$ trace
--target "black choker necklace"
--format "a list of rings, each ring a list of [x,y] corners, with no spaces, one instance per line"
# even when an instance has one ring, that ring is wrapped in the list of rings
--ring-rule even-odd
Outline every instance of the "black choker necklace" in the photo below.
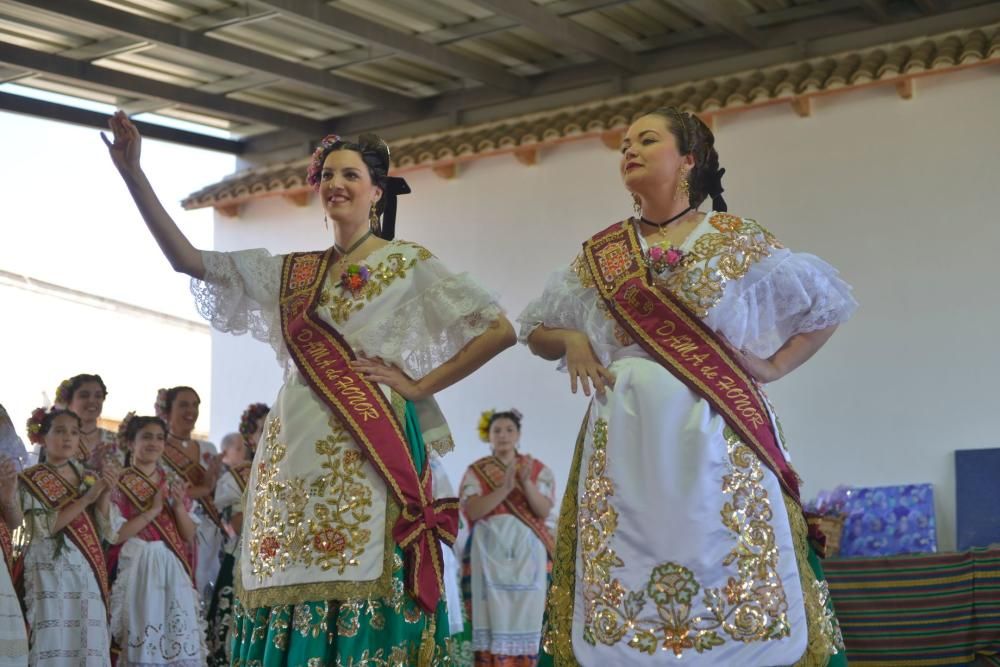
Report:
[[[661,230],[666,226],[676,221],[694,209],[694,207],[689,206],[678,214],[663,222],[653,222],[641,216],[639,218],[641,222],[657,228]]]
[[[334,248],[341,256],[343,258],[349,255],[368,239],[374,233],[370,230],[346,250],[334,242]]]

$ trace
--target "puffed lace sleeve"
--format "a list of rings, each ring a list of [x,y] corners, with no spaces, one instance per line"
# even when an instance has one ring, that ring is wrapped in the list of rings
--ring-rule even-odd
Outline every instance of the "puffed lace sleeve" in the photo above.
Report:
[[[214,502],[217,508],[223,512],[234,508],[238,511],[240,507],[242,499],[242,493],[235,478],[235,473],[231,471],[221,477],[216,487],[214,497]]]
[[[202,257],[206,272],[204,280],[192,279],[191,288],[199,312],[216,330],[239,335],[249,333],[256,339],[270,344],[281,359],[286,356],[280,330],[278,307],[283,256],[273,256],[264,248],[232,252],[202,251]]]
[[[851,292],[851,287],[840,278],[836,269],[816,256],[779,248],[753,266],[744,278],[731,285],[723,298],[708,315],[707,324],[720,332],[739,349],[744,349],[761,358],[771,357],[791,336],[819,330],[848,321],[858,305]]]
[[[403,370],[413,379],[419,379],[454,356],[472,340],[487,331],[504,313],[496,298],[465,273],[453,273],[427,250],[415,244],[398,241],[408,255],[415,255],[419,258],[410,269],[409,284],[405,298],[384,317],[375,317],[351,334],[349,338],[355,349],[367,355],[400,361]]]
[[[526,344],[529,336],[537,327],[543,325],[549,328],[574,329],[586,334],[599,361],[605,365],[610,364],[614,351],[630,343],[615,339],[615,322],[600,300],[581,253],[574,261],[564,268],[558,269],[549,276],[541,296],[528,304],[518,318],[520,342]],[[559,363],[559,370],[565,370],[565,357]]]

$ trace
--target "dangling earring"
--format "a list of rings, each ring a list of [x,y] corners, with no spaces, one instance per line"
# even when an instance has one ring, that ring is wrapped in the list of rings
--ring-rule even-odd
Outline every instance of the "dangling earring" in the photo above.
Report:
[[[379,230],[379,220],[377,210],[377,202],[372,202],[369,215],[370,228],[373,233],[377,233]]]
[[[636,218],[642,218],[642,210],[641,201],[637,194],[632,193],[633,205],[633,209],[635,213]]]
[[[679,172],[679,180],[675,192],[674,200],[679,200],[687,202],[690,198],[689,174],[688,170],[681,169]]]
[[[329,229],[328,222],[328,218],[326,214],[324,214],[324,219],[323,217],[324,224],[324,228],[328,230]]]

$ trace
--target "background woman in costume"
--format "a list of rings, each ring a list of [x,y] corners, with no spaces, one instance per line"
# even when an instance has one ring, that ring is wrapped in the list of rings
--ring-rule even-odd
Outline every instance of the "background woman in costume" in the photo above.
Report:
[[[204,628],[199,609],[200,603],[191,575],[191,562],[184,562],[188,552],[185,548],[196,536],[196,521],[188,512],[187,483],[177,476],[171,482],[161,464],[168,429],[160,418],[153,416],[136,416],[131,412],[120,426],[122,446],[128,453],[128,466],[122,471],[113,499],[120,523],[114,545],[108,552],[109,564],[116,572],[112,590],[111,632],[119,651],[117,667],[139,666],[202,667],[206,659]]]
[[[201,399],[194,389],[185,385],[159,390],[156,403],[157,416],[167,424],[167,440],[162,463],[189,483],[187,495],[196,502],[192,513],[198,522],[193,561],[196,565],[195,576],[197,590],[205,601],[211,599],[211,590],[218,575],[225,536],[218,511],[214,504],[215,487],[221,470],[221,460],[213,443],[191,438],[199,415]]]
[[[13,560],[12,532],[21,524],[23,516],[18,499],[18,474],[27,453],[22,441],[15,431],[6,410],[0,404],[0,550],[3,560],[0,566],[0,667],[22,667],[28,664],[28,643],[25,622],[20,602],[14,588],[11,575]]]
[[[80,447],[80,458],[89,468],[102,469],[106,461],[113,460],[120,466],[124,464],[124,453],[118,450],[116,434],[98,426],[98,421],[101,416],[108,389],[99,374],[79,374],[62,381],[56,391],[55,406],[69,410],[81,418]]]
[[[583,255],[551,276],[543,295],[522,312],[520,338],[540,357],[558,361],[569,372],[572,391],[595,392],[575,455],[560,518],[546,641],[558,665],[651,664],[727,665],[824,664],[843,659],[839,635],[815,556],[806,542],[806,524],[795,501],[784,495],[777,477],[707,402],[651,356],[613,316],[596,287],[615,283],[615,269],[634,258],[610,255],[629,248],[624,240],[592,262]],[[775,381],[808,360],[855,310],[856,303],[834,269],[813,255],[790,252],[757,222],[726,213],[718,156],[711,131],[696,117],[667,107],[637,118],[623,138],[620,173],[634,200],[637,215],[608,229],[638,240],[644,287],[671,296],[733,347],[738,363],[759,383]],[[714,210],[703,214],[697,209],[710,195]]]
[[[394,239],[396,195],[409,192],[405,182],[388,176],[389,156],[386,145],[371,134],[354,143],[327,136],[316,150],[308,175],[334,231],[334,247],[321,254],[301,254],[286,258],[259,249],[228,253],[198,251],[181,233],[157,199],[139,164],[140,136],[123,112],[111,119],[114,141],[104,140],[147,225],[174,269],[196,278],[191,285],[202,313],[220,331],[251,334],[272,345],[287,376],[267,418],[248,484],[246,515],[236,583],[238,600],[232,660],[274,665],[383,663],[425,665],[444,657],[449,629],[443,600],[432,606],[441,591],[437,536],[423,529],[405,553],[392,533],[401,514],[395,475],[422,474],[427,465],[427,449],[451,445],[451,438],[432,395],[465,377],[514,342],[513,331],[497,302],[465,274],[453,274],[422,246]],[[405,436],[366,441],[364,451],[333,410],[330,396],[312,388],[318,377],[299,370],[310,361],[291,354],[279,307],[279,295],[294,289],[310,294],[310,301],[286,301],[288,311],[302,303],[324,341],[342,340],[348,353],[325,347],[323,353],[346,357],[365,389],[375,386],[389,402]],[[392,474],[369,463],[384,447],[406,447],[394,461],[413,461]],[[451,522],[454,512],[437,504],[431,512]],[[411,554],[415,544],[431,553],[418,562]],[[381,425],[389,418],[379,411]]]
[[[29,664],[33,666],[66,666],[71,665],[110,666],[110,642],[105,599],[99,579],[106,582],[107,567],[101,547],[101,540],[113,541],[114,533],[110,515],[110,492],[117,482],[117,469],[109,468],[98,475],[82,466],[78,461],[81,420],[68,410],[38,408],[26,424],[30,440],[44,448],[45,462],[22,471],[20,478],[20,504],[25,518],[26,542],[24,557],[24,597],[27,621],[31,630]],[[86,555],[69,531],[81,536]]]
[[[222,667],[231,663],[230,634],[233,627],[234,595],[234,566],[240,543],[240,536],[243,525],[243,495],[248,483],[251,464],[250,459],[239,463],[234,463],[223,473],[216,487],[215,504],[228,528],[222,563],[208,612],[208,633],[209,665]],[[269,406],[263,403],[253,403],[242,413],[239,426],[239,433],[242,439],[240,446],[252,457],[259,441]]]
[[[539,461],[518,451],[521,434],[521,414],[513,410],[482,413],[479,436],[490,445],[493,455],[476,460],[467,470],[461,482],[460,495],[463,511],[472,527],[463,558],[463,570],[468,576],[463,585],[472,627],[472,642],[476,666],[529,667],[537,663],[551,560],[552,538],[545,524],[554,504],[555,480],[551,470]]]

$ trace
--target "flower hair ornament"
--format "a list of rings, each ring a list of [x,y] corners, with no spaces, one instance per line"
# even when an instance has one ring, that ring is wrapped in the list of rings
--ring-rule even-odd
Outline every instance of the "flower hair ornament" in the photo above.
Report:
[[[245,441],[256,429],[256,423],[267,415],[270,409],[268,405],[263,403],[253,403],[242,413],[239,425],[239,432],[243,437]]]
[[[157,397],[154,406],[154,411],[156,416],[165,421],[167,418],[167,398],[168,390],[165,388],[160,388],[157,393]]]
[[[479,436],[482,442],[489,442],[489,430],[492,417],[496,410],[488,410],[483,412],[482,411],[478,424],[478,430]]]
[[[127,441],[127,432],[129,424],[136,415],[135,411],[131,411],[126,414],[119,424],[117,431],[117,439],[120,446],[125,448]]]
[[[34,409],[26,423],[26,427],[29,441],[33,444],[38,445],[43,444],[44,438],[41,432],[46,415],[51,411],[41,407]]]
[[[73,378],[67,378],[60,383],[55,392],[55,404],[64,407],[68,407],[72,397],[70,392],[73,384]]]
[[[382,189],[383,195],[376,205],[376,218],[382,216],[381,228],[374,233],[385,240],[393,240],[395,233],[395,223],[397,207],[397,197],[412,192],[405,179],[388,175],[391,163],[389,147],[384,140],[372,133],[366,133],[359,136],[357,142],[352,142],[334,134],[327,135],[319,143],[312,155],[307,171],[307,182],[317,193],[322,179],[323,164],[330,151],[339,143],[345,149],[357,152],[369,169],[374,184]]]

